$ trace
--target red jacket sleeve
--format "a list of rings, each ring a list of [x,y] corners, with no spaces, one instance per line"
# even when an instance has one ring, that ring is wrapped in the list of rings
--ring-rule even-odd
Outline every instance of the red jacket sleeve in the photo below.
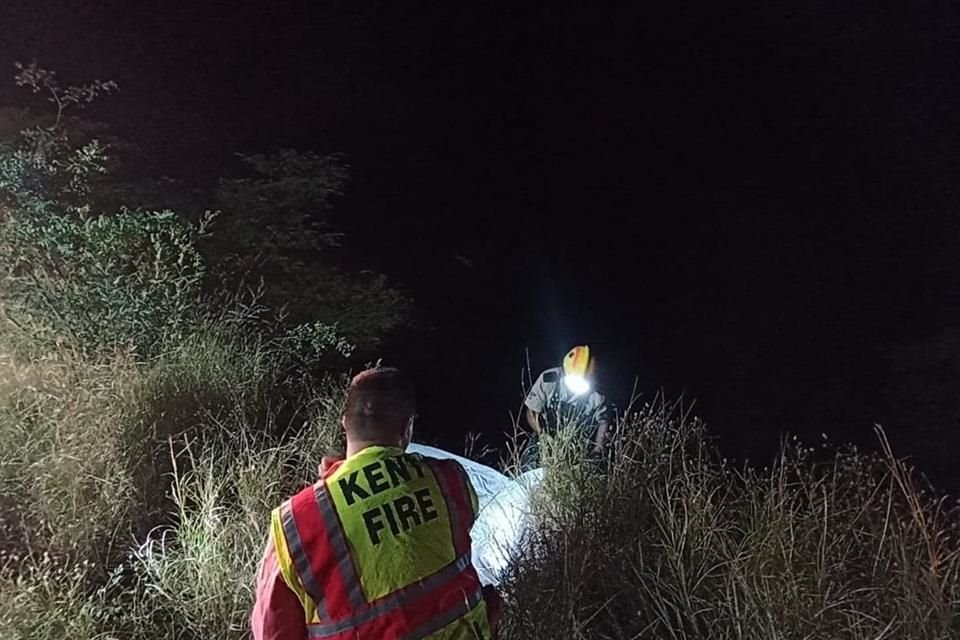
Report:
[[[256,599],[251,617],[252,633],[254,640],[305,640],[307,635],[304,610],[298,598],[282,579],[279,568],[275,546],[269,541],[257,576]]]

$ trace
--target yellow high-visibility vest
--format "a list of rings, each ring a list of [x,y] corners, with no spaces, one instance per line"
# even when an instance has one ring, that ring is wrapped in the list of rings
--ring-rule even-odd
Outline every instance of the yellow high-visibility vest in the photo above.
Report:
[[[281,575],[303,606],[309,637],[326,640],[393,639],[472,640],[491,637],[479,580],[472,565],[469,532],[476,514],[476,496],[462,467],[454,461],[432,459],[386,447],[368,447],[332,469],[324,479],[293,497],[273,513],[271,532]]]

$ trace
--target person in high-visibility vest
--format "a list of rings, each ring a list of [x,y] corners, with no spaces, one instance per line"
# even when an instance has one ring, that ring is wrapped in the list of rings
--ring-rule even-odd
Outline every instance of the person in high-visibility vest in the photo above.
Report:
[[[320,480],[291,498],[273,512],[269,541],[257,578],[257,598],[251,619],[254,640],[389,640],[393,639],[470,640],[492,638],[499,601],[493,590],[483,590],[471,560],[470,529],[477,513],[477,497],[462,466],[452,460],[438,460],[404,452],[412,436],[415,412],[414,387],[398,369],[378,368],[359,373],[349,385],[342,423],[348,440],[345,460],[323,459]]]

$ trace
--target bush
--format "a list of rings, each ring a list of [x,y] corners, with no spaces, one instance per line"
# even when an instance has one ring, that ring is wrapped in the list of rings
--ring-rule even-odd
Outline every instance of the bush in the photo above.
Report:
[[[196,227],[186,224],[170,211],[153,212],[128,209],[106,213],[97,208],[95,193],[98,179],[107,172],[108,149],[95,138],[78,140],[66,115],[69,110],[90,103],[100,95],[115,89],[114,83],[97,81],[81,86],[61,86],[54,73],[34,65],[18,65],[17,84],[45,97],[57,110],[48,123],[35,122],[11,140],[0,142],[0,294],[6,315],[18,325],[31,347],[40,342],[47,346],[65,340],[88,356],[108,354],[118,349],[132,349],[141,356],[151,357],[162,351],[164,340],[179,340],[200,313],[200,293],[206,270],[195,244],[210,218],[206,216]]]
[[[199,315],[204,266],[196,247],[196,239],[204,227],[194,228],[179,221],[173,212],[142,212],[125,210],[111,216],[73,217],[58,215],[25,216],[12,218],[0,228],[0,266],[6,274],[6,294],[18,325],[30,334],[30,338],[50,344],[63,337],[87,354],[95,355],[132,347],[142,356],[151,357],[159,353],[166,343],[175,344],[185,336]]]
[[[216,195],[216,208],[223,211],[218,231],[206,248],[206,255],[219,280],[217,286],[232,289],[245,281],[262,283],[264,302],[273,310],[282,312],[288,322],[302,332],[312,332],[319,326],[336,331],[333,341],[322,339],[323,346],[346,355],[355,350],[371,356],[383,337],[412,322],[412,302],[381,274],[344,269],[336,251],[343,234],[337,232],[329,221],[334,200],[343,194],[349,178],[349,167],[341,156],[280,149],[267,154],[239,156],[253,177],[220,179]]]
[[[27,125],[15,136],[6,135],[0,138],[0,222],[13,212],[18,215],[43,213],[80,214],[90,211],[90,197],[95,183],[107,170],[108,159],[105,148],[97,138],[82,134],[84,129],[93,128],[72,118],[70,113],[117,89],[116,83],[96,80],[85,85],[63,86],[52,71],[41,68],[35,63],[28,65],[16,64],[15,84],[43,97],[55,110],[47,117],[30,117],[21,112],[14,120]]]
[[[0,502],[3,506],[1,550],[9,557],[47,560],[33,565],[9,563],[2,586],[25,611],[61,606],[60,597],[83,605],[83,617],[100,632],[127,633],[141,637],[159,627],[198,638],[240,637],[251,600],[253,574],[262,551],[270,509],[316,475],[316,463],[327,450],[342,446],[339,419],[344,380],[334,376],[312,389],[284,378],[288,360],[276,345],[220,323],[188,337],[181,346],[146,364],[124,355],[94,365],[74,352],[58,352],[25,366],[7,357],[4,377],[11,381],[0,405]],[[69,593],[56,594],[53,586],[71,576]],[[12,625],[24,622],[12,609],[0,609]],[[131,540],[140,541],[135,563],[128,564]],[[277,384],[284,379],[288,386],[281,393]],[[54,610],[43,613],[55,624]]]
[[[505,585],[508,601],[503,632],[505,638],[645,638],[722,639],[818,638],[946,640],[960,633],[960,562],[953,517],[919,488],[909,469],[887,452],[880,458],[846,450],[817,452],[794,444],[769,469],[735,471],[718,458],[698,421],[685,419],[678,407],[658,403],[621,424],[604,474],[595,470],[586,497],[580,469],[547,461],[543,500],[553,506],[531,545],[513,566]]]
[[[5,638],[243,637],[255,568],[261,554],[270,510],[301,483],[313,480],[321,455],[338,443],[343,380],[335,371],[354,346],[338,328],[341,319],[370,344],[382,323],[399,321],[376,301],[399,308],[407,302],[377,276],[363,281],[331,268],[325,300],[310,292],[309,312],[288,326],[284,310],[265,308],[265,287],[239,300],[214,290],[199,246],[211,215],[192,225],[173,212],[103,207],[104,178],[109,168],[108,148],[64,113],[114,89],[110,82],[63,88],[52,73],[33,65],[21,68],[16,82],[49,99],[57,111],[51,118],[16,118],[29,126],[17,135],[4,128],[0,142],[0,440],[0,634]],[[280,243],[271,257],[282,273],[317,277],[296,253],[312,253],[328,231],[313,226],[309,217],[339,192],[347,174],[339,158],[289,153],[247,159],[264,178],[221,185],[255,220],[268,219],[279,205],[295,215],[290,225],[270,228],[264,248]],[[244,226],[219,249],[233,255],[264,239],[257,224]],[[327,306],[324,314],[314,313],[317,300]]]
[[[176,441],[221,440],[229,434],[242,439],[253,433],[286,430],[289,424],[276,425],[276,420],[292,421],[296,407],[282,415],[285,406],[295,407],[305,390],[291,385],[288,398],[277,392],[286,361],[284,354],[240,328],[221,327],[219,332],[209,325],[147,365],[124,353],[94,363],[73,350],[59,349],[26,365],[8,355],[3,377],[11,381],[0,403],[0,437],[6,445],[0,454],[0,500],[3,504],[1,549],[42,551],[100,562],[125,553],[130,536],[169,521],[170,443]]]
[[[771,468],[735,470],[719,458],[699,422],[685,417],[679,407],[660,402],[630,416],[619,427],[604,461],[585,460],[579,443],[562,434],[544,444],[545,481],[534,502],[537,533],[508,571],[503,589],[507,602],[502,632],[504,638],[633,638],[734,639],[803,638],[942,640],[958,636],[959,564],[954,515],[920,488],[911,471],[886,448],[883,456],[791,444]],[[17,500],[19,535],[5,538],[8,552],[31,561],[0,572],[0,628],[10,637],[160,637],[245,639],[255,571],[263,549],[270,510],[312,478],[321,455],[337,443],[343,380],[335,378],[302,395],[277,396],[273,384],[283,376],[283,357],[269,343],[210,328],[148,365],[119,357],[110,364],[89,365],[64,353],[17,375],[32,384],[6,396],[2,413],[8,446],[2,450],[3,500]],[[102,551],[133,535],[139,542],[131,565],[126,556]],[[145,518],[141,500],[153,501],[154,510]],[[28,616],[36,618],[36,635],[29,635]]]

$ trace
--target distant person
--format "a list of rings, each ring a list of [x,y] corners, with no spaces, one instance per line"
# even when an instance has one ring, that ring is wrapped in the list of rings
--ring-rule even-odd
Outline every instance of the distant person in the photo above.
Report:
[[[542,434],[554,434],[562,427],[573,427],[584,439],[586,445],[595,453],[601,453],[609,427],[605,397],[594,389],[596,381],[596,362],[588,345],[574,346],[564,357],[560,366],[548,369],[541,373],[525,399],[525,415],[527,423],[533,432],[531,442],[524,453],[523,468],[531,468],[539,465],[539,439]]]
[[[412,437],[415,409],[413,385],[395,368],[379,368],[355,376],[348,389],[342,422],[347,438],[346,459],[324,458],[320,480],[274,510],[268,546],[257,579],[257,598],[251,619],[254,640],[379,640],[433,638],[468,640],[492,638],[493,623],[487,614],[498,609],[499,601],[494,591],[484,592],[472,563],[469,533],[477,512],[477,496],[462,466],[455,461],[432,459],[404,452]]]

